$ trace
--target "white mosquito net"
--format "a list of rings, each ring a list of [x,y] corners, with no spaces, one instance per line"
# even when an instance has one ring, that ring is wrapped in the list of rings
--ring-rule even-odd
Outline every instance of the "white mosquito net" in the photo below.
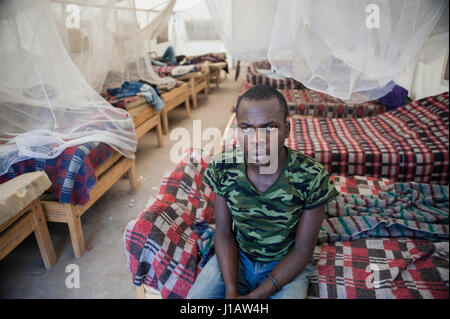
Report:
[[[301,0],[205,0],[211,15],[227,51],[236,59],[251,61],[269,59],[273,68],[283,76],[291,77],[301,82],[307,87],[339,98],[343,100],[357,103],[376,99],[388,93],[394,85],[393,81],[416,59],[427,62],[437,58],[448,52],[448,0],[354,0],[325,0],[321,1]]]
[[[103,99],[86,81],[72,61],[62,42],[53,19],[50,1],[38,0],[2,0],[0,4],[0,175],[5,173],[11,164],[30,158],[53,158],[59,155],[65,148],[93,141],[106,143],[127,157],[133,158],[136,147],[136,138],[133,121],[126,111],[112,106]]]
[[[123,82],[143,80],[155,84],[161,83],[161,79],[153,70],[148,54],[151,50],[149,41],[154,38],[166,28],[174,7],[176,0],[164,1],[159,0],[155,7],[164,5],[160,10],[136,8],[135,0],[52,0],[52,10],[60,34],[64,44],[72,59],[91,86],[99,93],[105,87],[120,87]],[[153,3],[156,1],[147,1]]]

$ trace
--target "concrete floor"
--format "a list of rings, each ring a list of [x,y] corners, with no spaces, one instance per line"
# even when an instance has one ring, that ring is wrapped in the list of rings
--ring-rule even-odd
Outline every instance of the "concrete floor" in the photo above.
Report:
[[[181,140],[170,140],[170,133],[163,137],[163,147],[156,147],[156,134],[152,130],[140,139],[136,155],[137,174],[140,187],[138,193],[130,193],[128,180],[122,178],[82,216],[83,231],[88,251],[79,259],[74,258],[67,224],[48,223],[49,229],[58,260],[56,266],[47,271],[44,267],[34,235],[30,236],[0,262],[0,298],[136,298],[136,290],[126,269],[126,260],[123,237],[123,233],[128,222],[136,218],[145,206],[150,196],[156,196],[160,180],[166,172],[171,172],[178,164],[171,161],[169,155],[172,146]],[[192,118],[186,118],[184,108],[180,106],[169,113],[170,131],[177,127],[187,128],[192,134],[194,120],[201,120],[202,130],[213,126],[223,132],[231,114],[230,110],[236,101],[240,86],[245,76],[242,71],[238,81],[234,81],[234,70],[233,69],[218,89],[212,84],[209,98],[200,97],[198,108],[192,110]],[[70,268],[73,263],[79,267],[80,288],[67,288],[65,279],[70,279],[74,272]]]

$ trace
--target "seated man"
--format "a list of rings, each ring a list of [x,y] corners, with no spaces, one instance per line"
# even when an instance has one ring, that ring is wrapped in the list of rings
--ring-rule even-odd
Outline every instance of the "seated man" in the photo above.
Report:
[[[220,153],[210,163],[203,178],[215,193],[215,215],[216,221],[215,244],[216,255],[209,260],[194,283],[187,298],[305,298],[313,268],[311,260],[325,212],[325,204],[338,195],[327,171],[319,162],[301,153],[285,147],[284,143],[289,134],[290,126],[287,120],[287,106],[284,97],[275,89],[269,86],[255,86],[242,95],[236,106],[239,148]]]

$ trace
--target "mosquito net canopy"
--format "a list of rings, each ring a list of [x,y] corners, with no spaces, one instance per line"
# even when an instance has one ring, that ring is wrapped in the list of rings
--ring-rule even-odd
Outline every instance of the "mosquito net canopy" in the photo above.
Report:
[[[393,81],[416,59],[426,62],[434,60],[448,51],[448,0],[357,0],[326,0],[322,1],[302,0],[205,0],[211,15],[221,38],[228,52],[236,59],[251,61],[269,59],[273,68],[283,76],[291,77],[301,82],[307,87],[351,102],[361,102],[376,99],[388,93],[394,85]]]
[[[52,0],[52,9],[54,18],[65,47],[74,62],[90,85],[99,93],[104,87],[120,87],[124,81],[132,81],[143,80],[156,84],[161,82],[161,78],[154,72],[148,56],[150,41],[164,30],[171,16],[176,0],[164,1],[146,0],[146,9],[136,5],[135,0]]]
[[[30,158],[53,158],[59,155],[65,148],[93,141],[103,142],[108,144],[127,157],[133,157],[136,147],[136,137],[133,122],[126,110],[112,107],[89,85],[68,54],[58,32],[53,18],[50,1],[40,0],[0,0],[0,175],[5,173],[11,164]]]

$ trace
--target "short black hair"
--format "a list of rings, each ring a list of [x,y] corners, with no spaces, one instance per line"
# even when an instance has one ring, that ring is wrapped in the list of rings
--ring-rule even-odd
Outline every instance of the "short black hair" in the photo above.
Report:
[[[286,100],[282,94],[276,89],[269,85],[256,85],[247,90],[238,100],[236,104],[235,111],[237,116],[240,103],[243,99],[254,100],[268,100],[273,98],[277,99],[282,110],[284,120],[286,120],[288,113],[288,109]]]

